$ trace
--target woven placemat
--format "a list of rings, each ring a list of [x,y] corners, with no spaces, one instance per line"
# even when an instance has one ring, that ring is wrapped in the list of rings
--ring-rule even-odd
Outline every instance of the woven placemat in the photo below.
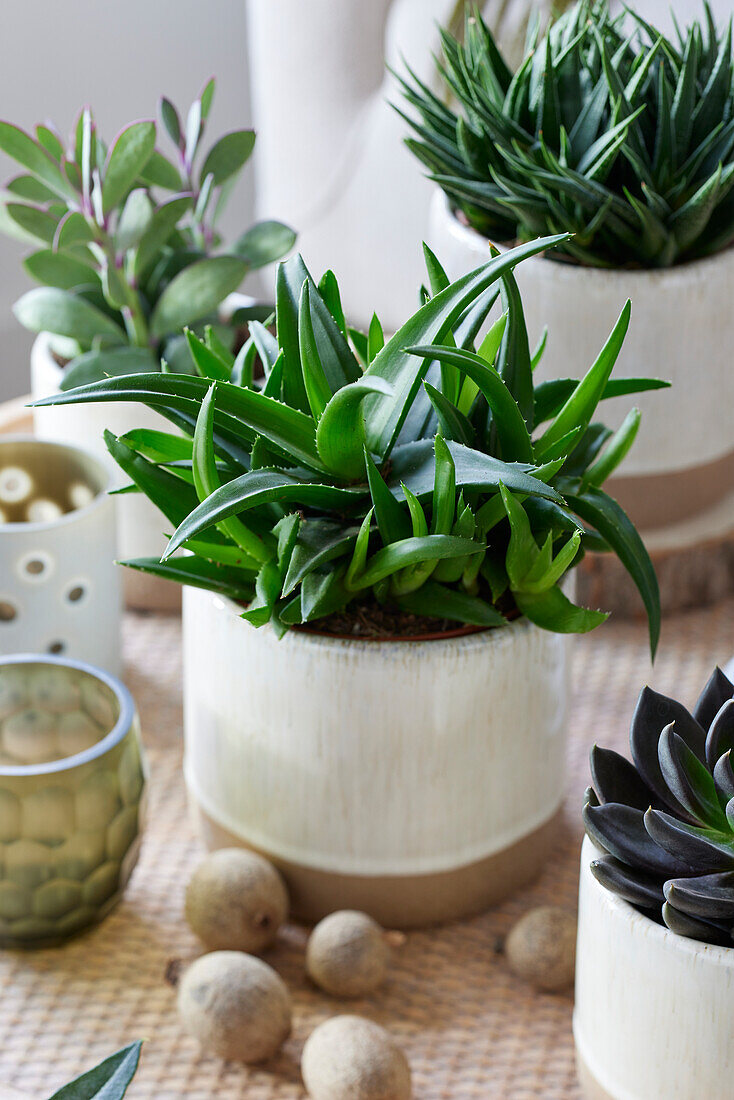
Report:
[[[564,836],[540,883],[488,915],[439,930],[411,933],[396,957],[389,985],[378,996],[346,1007],[311,990],[303,974],[304,930],[290,927],[267,958],[294,991],[295,1031],[278,1059],[264,1068],[249,1069],[202,1054],[177,1025],[173,990],[164,977],[171,961],[193,959],[199,950],[181,915],[184,886],[201,852],[187,819],[181,773],[180,624],[175,618],[128,616],[125,625],[126,677],[139,706],[152,769],[150,818],[141,860],[122,904],[99,928],[60,949],[0,954],[0,1085],[13,1086],[43,1100],[65,1081],[134,1038],[146,1037],[141,1067],[129,1094],[137,1100],[208,1100],[215,1096],[224,1100],[299,1100],[304,1096],[298,1066],[302,1043],[316,1024],[338,1011],[358,1011],[387,1026],[406,1050],[413,1069],[416,1100],[578,1100],[571,1035],[572,997],[534,993],[508,972],[496,945],[515,918],[531,905],[549,901],[574,909],[580,836],[579,809],[587,778],[587,750],[594,740],[624,749],[633,702],[644,680],[692,704],[714,662],[727,660],[734,651],[734,601],[712,610],[686,614],[666,622],[659,659],[651,673],[643,625],[612,622],[574,644],[574,700],[568,762],[568,792]]]

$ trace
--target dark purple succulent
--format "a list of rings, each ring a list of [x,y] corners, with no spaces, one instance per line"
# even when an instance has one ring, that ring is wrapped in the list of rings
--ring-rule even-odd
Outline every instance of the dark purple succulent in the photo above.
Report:
[[[614,751],[595,746],[591,753],[592,787],[588,788],[583,814],[587,835],[608,854],[592,861],[591,870],[600,883],[678,934],[711,943],[731,945],[734,934],[734,773],[731,756],[734,740],[734,686],[719,668],[715,668],[692,713],[676,701],[645,687],[641,692],[630,728],[631,762]]]

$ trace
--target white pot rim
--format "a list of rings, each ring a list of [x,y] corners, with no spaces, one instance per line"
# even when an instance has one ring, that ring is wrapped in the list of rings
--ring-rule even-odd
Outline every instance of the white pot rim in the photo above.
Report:
[[[647,938],[651,937],[662,945],[665,950],[699,958],[706,958],[707,962],[734,971],[734,939],[731,947],[708,944],[703,942],[679,935],[640,912],[631,904],[602,885],[594,876],[590,868],[591,861],[602,854],[588,837],[585,837],[582,848],[583,874],[587,875],[591,886],[598,894],[607,910],[622,924],[626,925],[626,933],[633,935],[639,930],[643,929]]]
[[[710,281],[712,264],[729,262],[734,267],[734,245],[708,256],[667,267],[653,268],[615,268],[581,264],[554,258],[552,249],[547,253],[542,253],[523,261],[520,267],[526,267],[534,261],[548,260],[553,264],[553,280],[560,279],[575,284],[581,279],[591,278],[598,283],[605,282],[613,287],[626,285],[635,280],[653,279],[668,286],[678,282],[693,283]],[[450,231],[457,241],[475,253],[487,249],[491,240],[470,226],[463,223],[456,215],[448,196],[438,188],[433,200],[439,213],[451,226]],[[491,241],[502,252],[515,246],[509,242]]]
[[[289,629],[280,641],[280,645],[288,644],[304,648],[359,652],[375,652],[378,648],[408,645],[412,647],[434,647],[442,645],[459,652],[484,647],[488,644],[513,644],[519,632],[533,629],[533,624],[523,615],[501,627],[479,627],[467,626],[466,631],[459,634],[448,632],[446,637],[415,637],[381,638],[353,637],[300,629]],[[215,592],[208,591],[214,601],[219,601],[222,609],[226,608],[241,618],[242,607],[234,600]],[[250,629],[269,630],[270,626],[255,627],[243,620]],[[195,586],[184,586],[195,590]]]
[[[111,476],[97,457],[84,447],[40,438],[29,433],[10,433],[0,435],[0,449],[4,443],[29,443],[48,450],[63,450],[73,456],[81,456],[93,469],[99,485],[91,501],[83,506],[73,509],[52,520],[0,522],[0,533],[5,537],[11,536],[15,533],[43,532],[75,522],[107,504],[111,487]]]

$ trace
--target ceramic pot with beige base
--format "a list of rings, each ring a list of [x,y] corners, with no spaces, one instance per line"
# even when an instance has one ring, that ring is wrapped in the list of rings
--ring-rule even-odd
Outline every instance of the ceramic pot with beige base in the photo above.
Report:
[[[659,925],[598,883],[589,866],[597,851],[587,838],[582,848],[576,972],[576,994],[573,1025],[579,1077],[585,1100],[702,1100],[707,1097],[726,1096],[731,1082],[731,1049],[734,1014],[734,948],[713,946],[680,936]]]
[[[95,456],[78,447],[22,435],[0,434],[0,655],[27,652],[60,654],[96,664],[117,675],[120,667],[121,571],[114,561],[116,550],[116,519],[114,502],[108,493],[110,478],[107,470]]]
[[[171,426],[162,416],[141,404],[111,402],[60,406],[46,406],[33,409],[34,431],[39,437],[67,444],[80,444],[88,448],[104,465],[111,479],[111,487],[119,487],[129,481],[111,457],[104,442],[104,431],[108,429],[118,436],[134,428],[146,428],[167,431]],[[118,542],[115,556],[120,560],[161,555],[167,541],[165,535],[171,526],[151,501],[141,493],[117,496],[115,501],[118,520]],[[126,605],[151,610],[176,610],[180,605],[180,594],[177,585],[131,570],[126,570],[123,580]],[[63,379],[63,370],[52,353],[52,336],[42,332],[34,342],[31,354],[32,397],[36,400],[58,393]]]
[[[239,844],[262,852],[284,872],[296,916],[313,921],[340,907],[366,910],[388,927],[423,926],[481,911],[534,878],[547,860],[564,791],[564,755],[568,696],[566,639],[519,620],[503,628],[426,640],[373,641],[291,630],[280,641],[269,627],[257,629],[240,618],[238,605],[205,591],[189,588],[184,593],[185,779],[204,841],[210,848]]]
[[[690,554],[702,546],[734,538],[734,438],[729,411],[734,399],[734,374],[731,369],[731,347],[734,342],[734,247],[707,259],[660,270],[613,270],[589,267],[539,256],[521,263],[514,272],[522,296],[531,347],[535,347],[546,325],[550,333],[540,369],[543,379],[582,376],[597,357],[628,298],[633,302],[630,326],[615,371],[615,378],[651,376],[671,381],[671,388],[605,401],[605,422],[615,428],[634,404],[642,410],[643,426],[624,464],[622,476],[610,479],[606,489],[617,498],[640,530],[651,553],[665,558],[675,551]],[[431,207],[429,241],[451,279],[477,267],[488,258],[488,240],[456,218],[444,193],[436,190]],[[684,583],[693,584],[688,564]],[[701,566],[711,570],[711,558]]]

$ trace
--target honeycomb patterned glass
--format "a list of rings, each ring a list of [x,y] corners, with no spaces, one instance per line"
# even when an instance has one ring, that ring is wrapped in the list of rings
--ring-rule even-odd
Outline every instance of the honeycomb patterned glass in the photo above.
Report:
[[[137,860],[143,816],[146,771],[137,716],[131,696],[123,684],[102,671],[68,659],[24,656],[0,659],[0,946],[39,946],[57,942],[102,919],[119,898]]]

